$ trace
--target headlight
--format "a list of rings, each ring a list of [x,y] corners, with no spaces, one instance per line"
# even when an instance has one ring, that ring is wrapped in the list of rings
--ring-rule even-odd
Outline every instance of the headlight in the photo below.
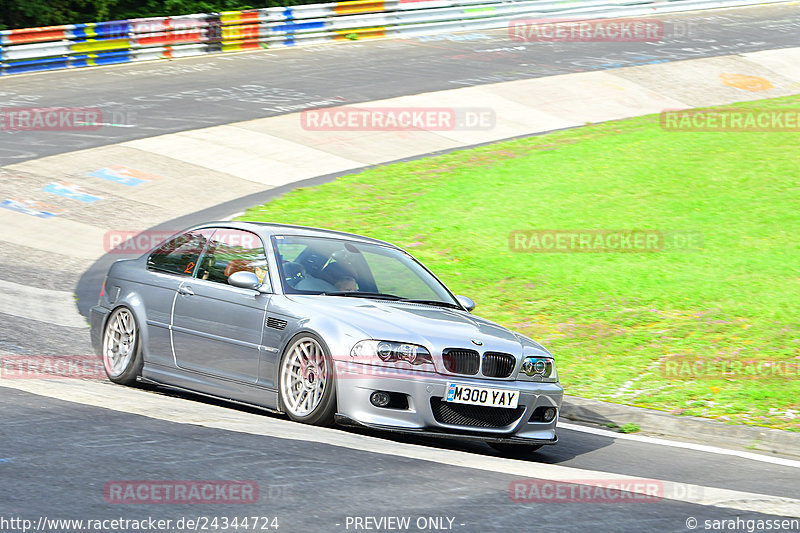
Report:
[[[369,359],[377,356],[380,361],[388,363],[403,361],[415,366],[426,364],[433,364],[431,355],[425,347],[413,344],[390,341],[368,340],[364,340],[357,343],[351,350],[351,356],[359,358],[361,362],[374,362]]]
[[[554,360],[550,358],[531,356],[526,356],[523,361],[520,370],[520,377],[525,380],[525,376],[538,380],[550,382],[554,382],[558,381],[558,377]]]

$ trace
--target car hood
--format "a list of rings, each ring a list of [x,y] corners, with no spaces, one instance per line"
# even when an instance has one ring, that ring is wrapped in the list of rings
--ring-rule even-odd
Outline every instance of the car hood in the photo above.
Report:
[[[286,298],[296,303],[304,316],[314,316],[318,313],[346,323],[362,331],[366,338],[412,343],[422,345],[439,353],[445,348],[471,348],[480,351],[499,351],[520,355],[523,350],[527,353],[549,355],[543,347],[531,339],[490,321],[473,315],[465,311],[421,304],[346,297],[306,295],[291,295]]]

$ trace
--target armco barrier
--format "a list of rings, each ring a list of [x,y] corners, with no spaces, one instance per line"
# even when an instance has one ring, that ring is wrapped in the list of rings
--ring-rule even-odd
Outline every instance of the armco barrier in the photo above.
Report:
[[[583,19],[639,16],[690,10],[785,2],[794,0],[464,0],[356,0],[351,1],[204,14],[137,19],[0,31],[0,75],[28,72],[192,56],[214,53],[390,36],[402,37],[445,32],[480,30],[506,27],[514,18],[578,18]]]

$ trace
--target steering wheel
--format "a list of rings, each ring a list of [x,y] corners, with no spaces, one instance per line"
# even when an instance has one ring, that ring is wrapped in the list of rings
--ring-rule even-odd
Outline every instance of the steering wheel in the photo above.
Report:
[[[295,287],[298,282],[305,278],[306,274],[305,268],[299,263],[287,261],[283,263],[283,267],[284,279],[291,287]]]

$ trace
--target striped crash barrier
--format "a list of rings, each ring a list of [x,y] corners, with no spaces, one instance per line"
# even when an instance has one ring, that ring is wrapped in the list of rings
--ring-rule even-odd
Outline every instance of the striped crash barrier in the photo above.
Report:
[[[78,67],[125,63],[131,61],[130,46],[130,26],[128,21],[112,21],[98,23],[76,24],[70,30],[70,58],[69,66]]]
[[[261,14],[257,11],[229,11],[220,13],[220,41],[221,51],[237,51],[258,49],[262,47],[262,42],[268,31],[261,19]]]
[[[69,44],[69,26],[54,26],[48,27],[17,29],[0,31],[0,74],[10,73],[25,72],[32,70],[46,70],[66,68],[68,64]]]
[[[131,47],[134,61],[164,58],[174,58],[205,54],[207,50],[207,42],[210,35],[215,35],[214,27],[219,27],[219,18],[213,15],[201,14],[170,17],[156,17],[130,20],[131,30]]]

